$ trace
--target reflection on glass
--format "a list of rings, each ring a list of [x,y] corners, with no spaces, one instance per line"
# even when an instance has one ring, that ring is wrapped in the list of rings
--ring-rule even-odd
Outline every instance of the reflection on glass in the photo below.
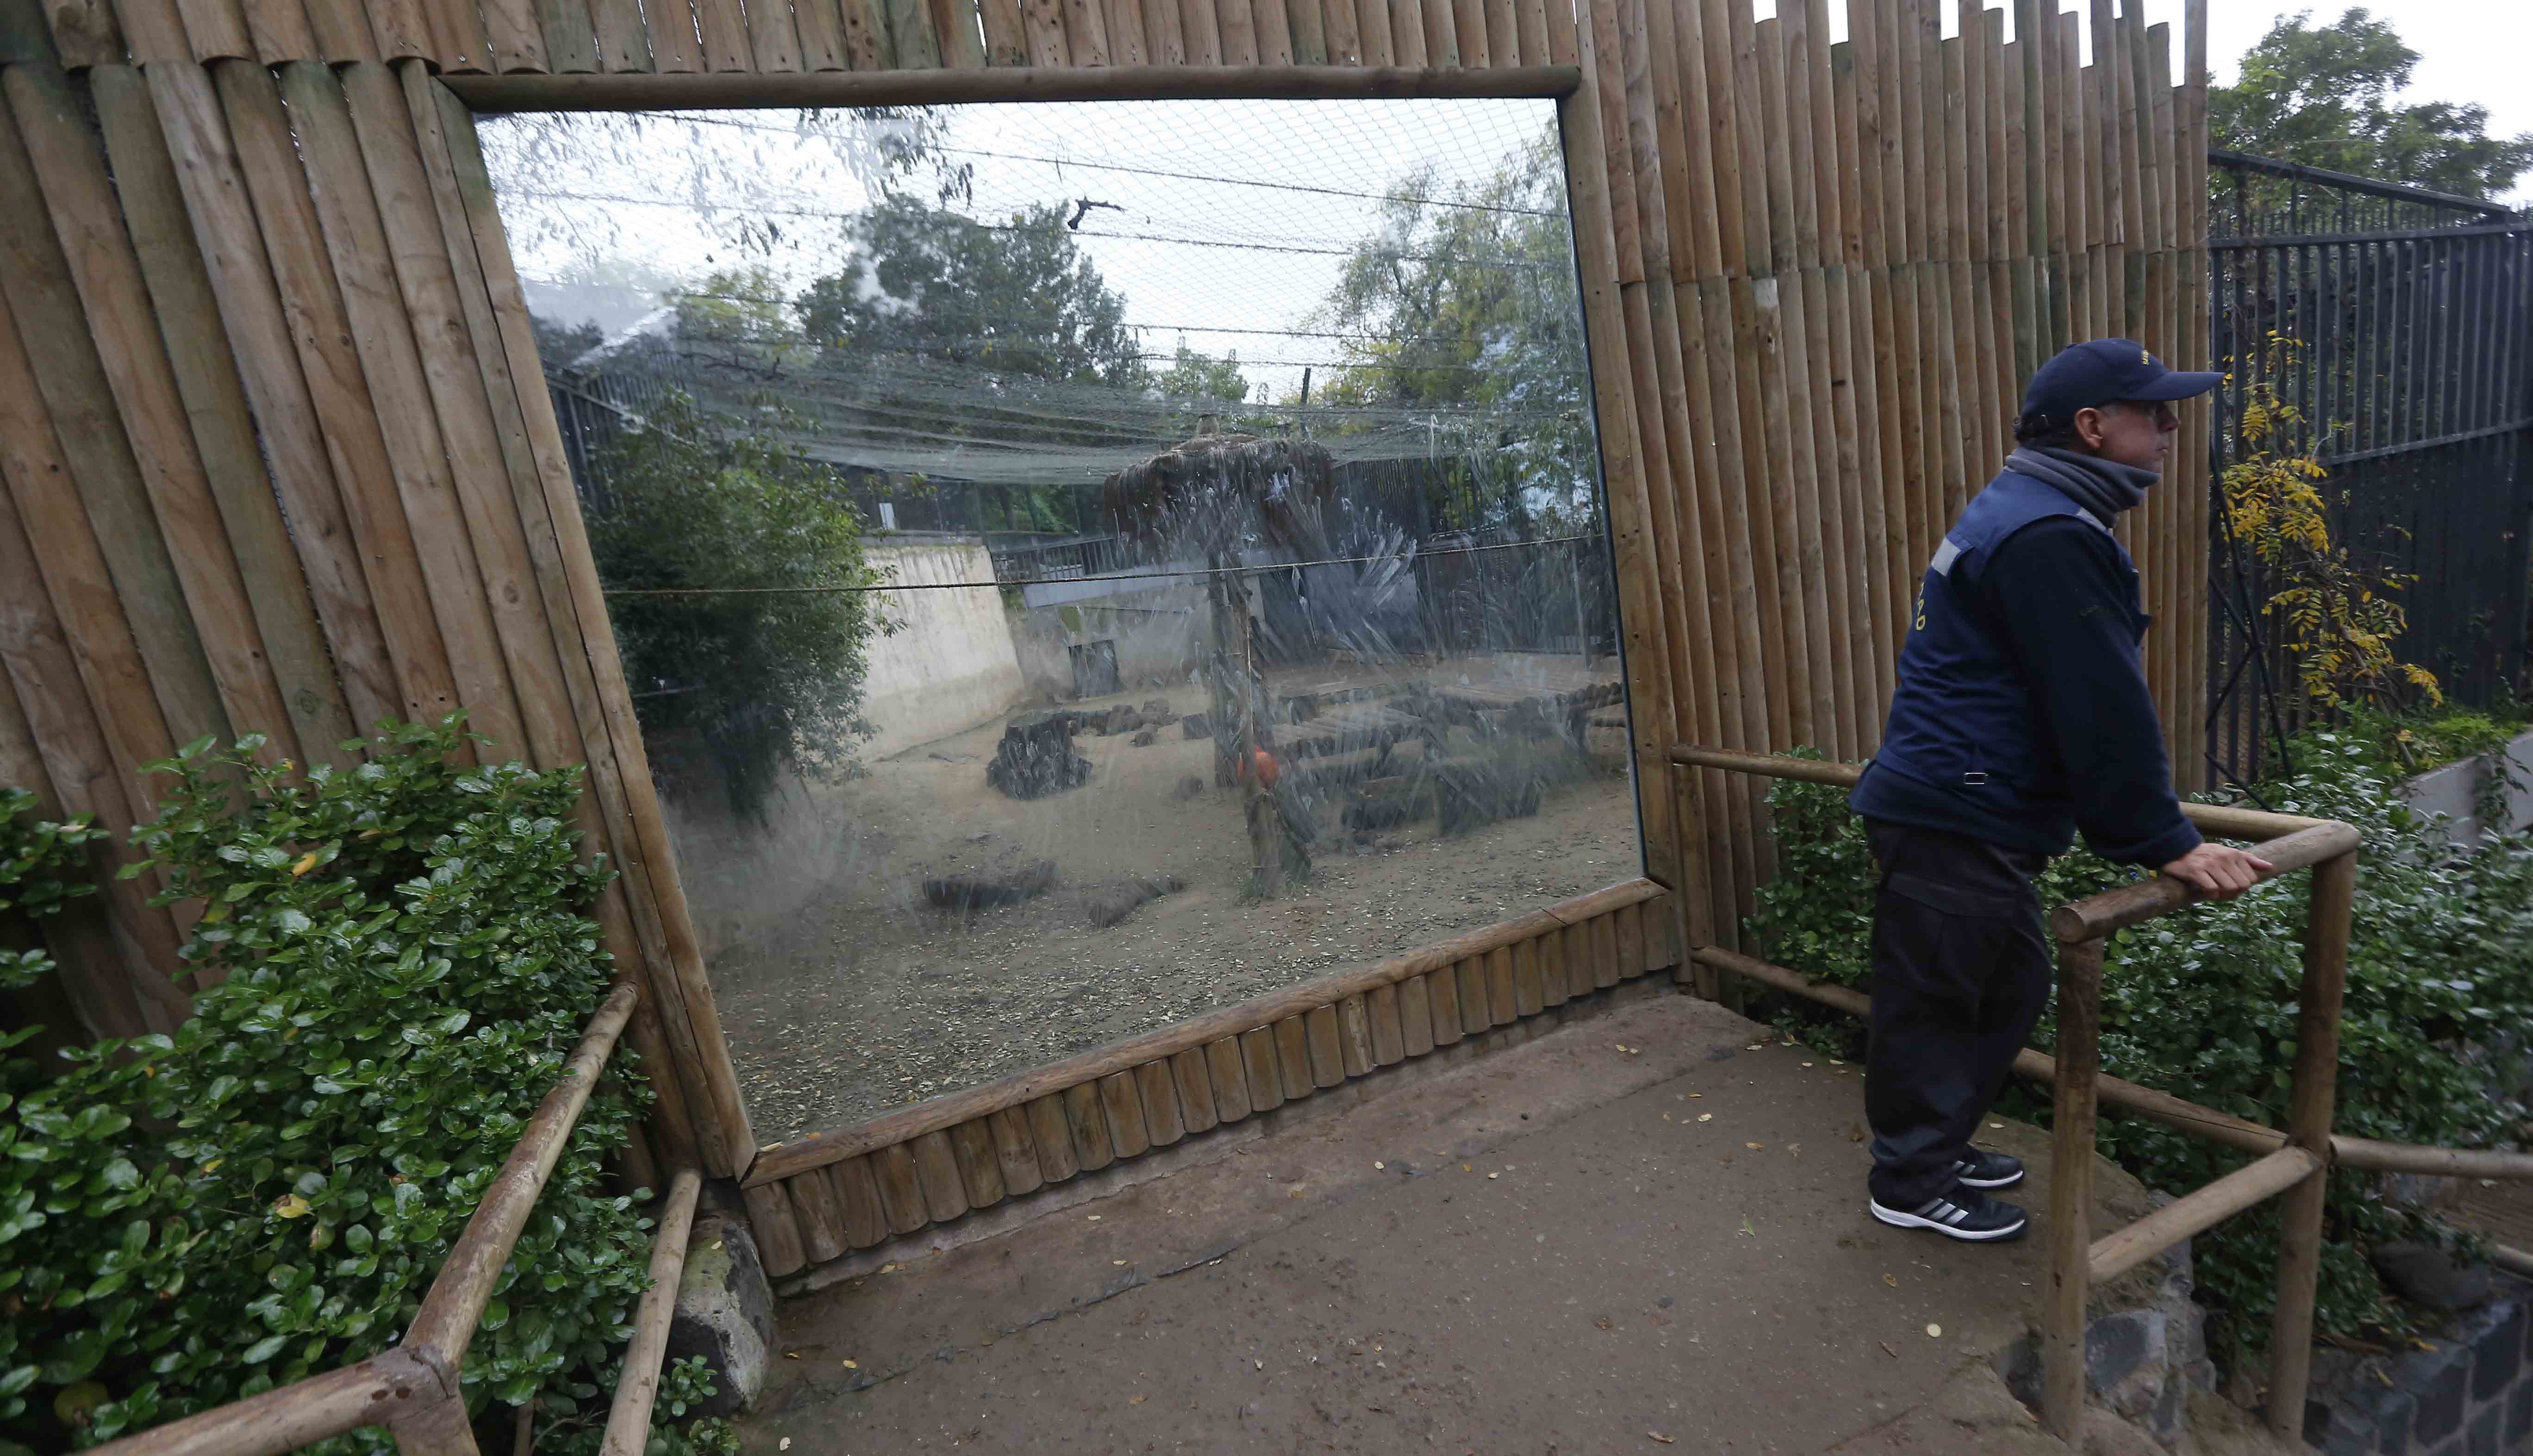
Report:
[[[1638,873],[1615,607],[1553,106],[1539,101],[1073,104],[907,110],[499,118],[483,128],[626,671],[759,1134],[786,1139],[985,1081],[1312,977],[1429,944]]]

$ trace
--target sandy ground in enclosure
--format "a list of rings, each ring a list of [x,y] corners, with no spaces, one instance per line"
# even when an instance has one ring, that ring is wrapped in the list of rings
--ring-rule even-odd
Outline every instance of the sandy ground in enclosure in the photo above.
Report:
[[[678,856],[709,946],[716,998],[760,1141],[785,1140],[986,1081],[1308,978],[1421,946],[1639,873],[1638,838],[1618,729],[1593,729],[1588,766],[1544,796],[1540,813],[1441,840],[1431,813],[1357,849],[1329,816],[1310,879],[1272,902],[1243,898],[1250,858],[1237,790],[1211,788],[1210,745],[1170,727],[1149,746],[1086,732],[1074,742],[1095,768],[1083,787],[1034,801],[1013,800],[987,785],[984,772],[1003,730],[1001,722],[876,763],[856,782],[792,788],[769,831],[679,823]],[[1041,858],[1057,862],[1055,888],[1031,903],[963,916],[931,909],[918,895],[924,877],[1013,871]],[[1102,931],[1087,924],[1084,899],[1128,877],[1172,874],[1188,886]],[[1202,707],[1197,689],[1138,692],[1084,707],[1168,696],[1180,713]],[[1189,774],[1207,786],[1189,801],[1172,796]]]

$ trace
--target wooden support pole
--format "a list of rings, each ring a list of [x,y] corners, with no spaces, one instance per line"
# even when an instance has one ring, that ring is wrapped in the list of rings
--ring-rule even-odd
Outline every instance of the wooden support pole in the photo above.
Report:
[[[2061,946],[2059,956],[2058,1030],[2048,1237],[2047,1288],[2042,1338],[2042,1425],[2049,1433],[2073,1444],[2081,1431],[2087,1373],[2085,1346],[2090,1264],[2089,1226],[2095,1142],[2100,983],[2104,943],[2097,939]]]
[[[438,1348],[453,1363],[459,1359],[537,1196],[561,1154],[600,1073],[632,1013],[638,993],[632,982],[619,982],[597,1008],[570,1059],[538,1106],[493,1181],[488,1183],[454,1249],[406,1332],[404,1349]]]
[[[388,1412],[453,1404],[462,1416],[464,1403],[444,1388],[442,1373],[408,1350],[393,1348],[371,1359],[90,1448],[110,1456],[183,1456],[212,1450],[228,1456],[278,1456],[363,1427],[386,1424]]]
[[[1631,175],[1617,138],[1625,136],[1623,92],[1608,94],[1618,68],[1615,52],[1607,63],[1580,37],[1577,48],[1597,86],[1560,98],[1559,119],[1572,211],[1605,495],[1609,504],[1631,700],[1635,703],[1633,755],[1638,783],[1657,783],[1662,773],[1657,725],[1671,716],[1662,607],[1654,591],[1649,491],[1659,449],[1660,416],[1650,355],[1650,315],[1638,288],[1632,300],[1621,296],[1622,261],[1642,256],[1634,237],[1636,211]],[[1649,873],[1658,883],[1673,883],[1677,873],[1669,805],[1659,794],[1644,801],[1643,840]],[[1637,407],[1641,398],[1652,411],[1650,421]],[[1620,176],[1629,179],[1623,192],[1613,184]]]
[[[2357,858],[2351,850],[2315,866],[2307,913],[2296,1051],[2287,1132],[2291,1144],[2319,1156],[2327,1155],[2334,1105],[2342,1004],[2350,940]],[[2317,1175],[2289,1192],[2282,1206],[2277,1297],[2272,1319],[2268,1423],[2273,1438],[2300,1441],[2310,1372],[2327,1180]]]
[[[693,1168],[681,1168],[675,1174],[654,1234],[649,1270],[651,1283],[637,1306],[632,1338],[626,1347],[604,1436],[603,1456],[641,1456],[649,1436],[650,1419],[685,1255],[691,1222],[700,1190],[701,1177]]]
[[[2178,1244],[2276,1194],[2309,1181],[2319,1182],[2325,1163],[2313,1151],[2288,1145],[2193,1192],[2142,1219],[2095,1242],[2088,1254],[2090,1280],[2096,1285],[2107,1283]]]

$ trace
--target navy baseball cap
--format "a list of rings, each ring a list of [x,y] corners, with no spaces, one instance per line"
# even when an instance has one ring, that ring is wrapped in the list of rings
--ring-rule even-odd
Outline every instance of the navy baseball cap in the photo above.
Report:
[[[2043,416],[2051,428],[2069,425],[2078,411],[2123,401],[2178,401],[2214,389],[2224,377],[2218,373],[2171,371],[2137,341],[2108,337],[2069,346],[2039,368],[2030,379],[2021,408],[2027,422]]]

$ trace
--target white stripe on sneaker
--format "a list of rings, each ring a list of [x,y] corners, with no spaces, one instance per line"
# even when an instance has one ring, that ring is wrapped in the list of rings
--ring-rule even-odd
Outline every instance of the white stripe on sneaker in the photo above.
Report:
[[[1869,1212],[1877,1221],[1902,1228],[1921,1228],[1959,1240],[1978,1242],[2000,1241],[2020,1237],[2030,1221],[2014,1208],[2011,1222],[2001,1227],[1987,1228],[1974,1227],[1970,1221],[1977,1211],[1940,1195],[1910,1212],[1880,1204],[1878,1199],[1868,1199]]]

